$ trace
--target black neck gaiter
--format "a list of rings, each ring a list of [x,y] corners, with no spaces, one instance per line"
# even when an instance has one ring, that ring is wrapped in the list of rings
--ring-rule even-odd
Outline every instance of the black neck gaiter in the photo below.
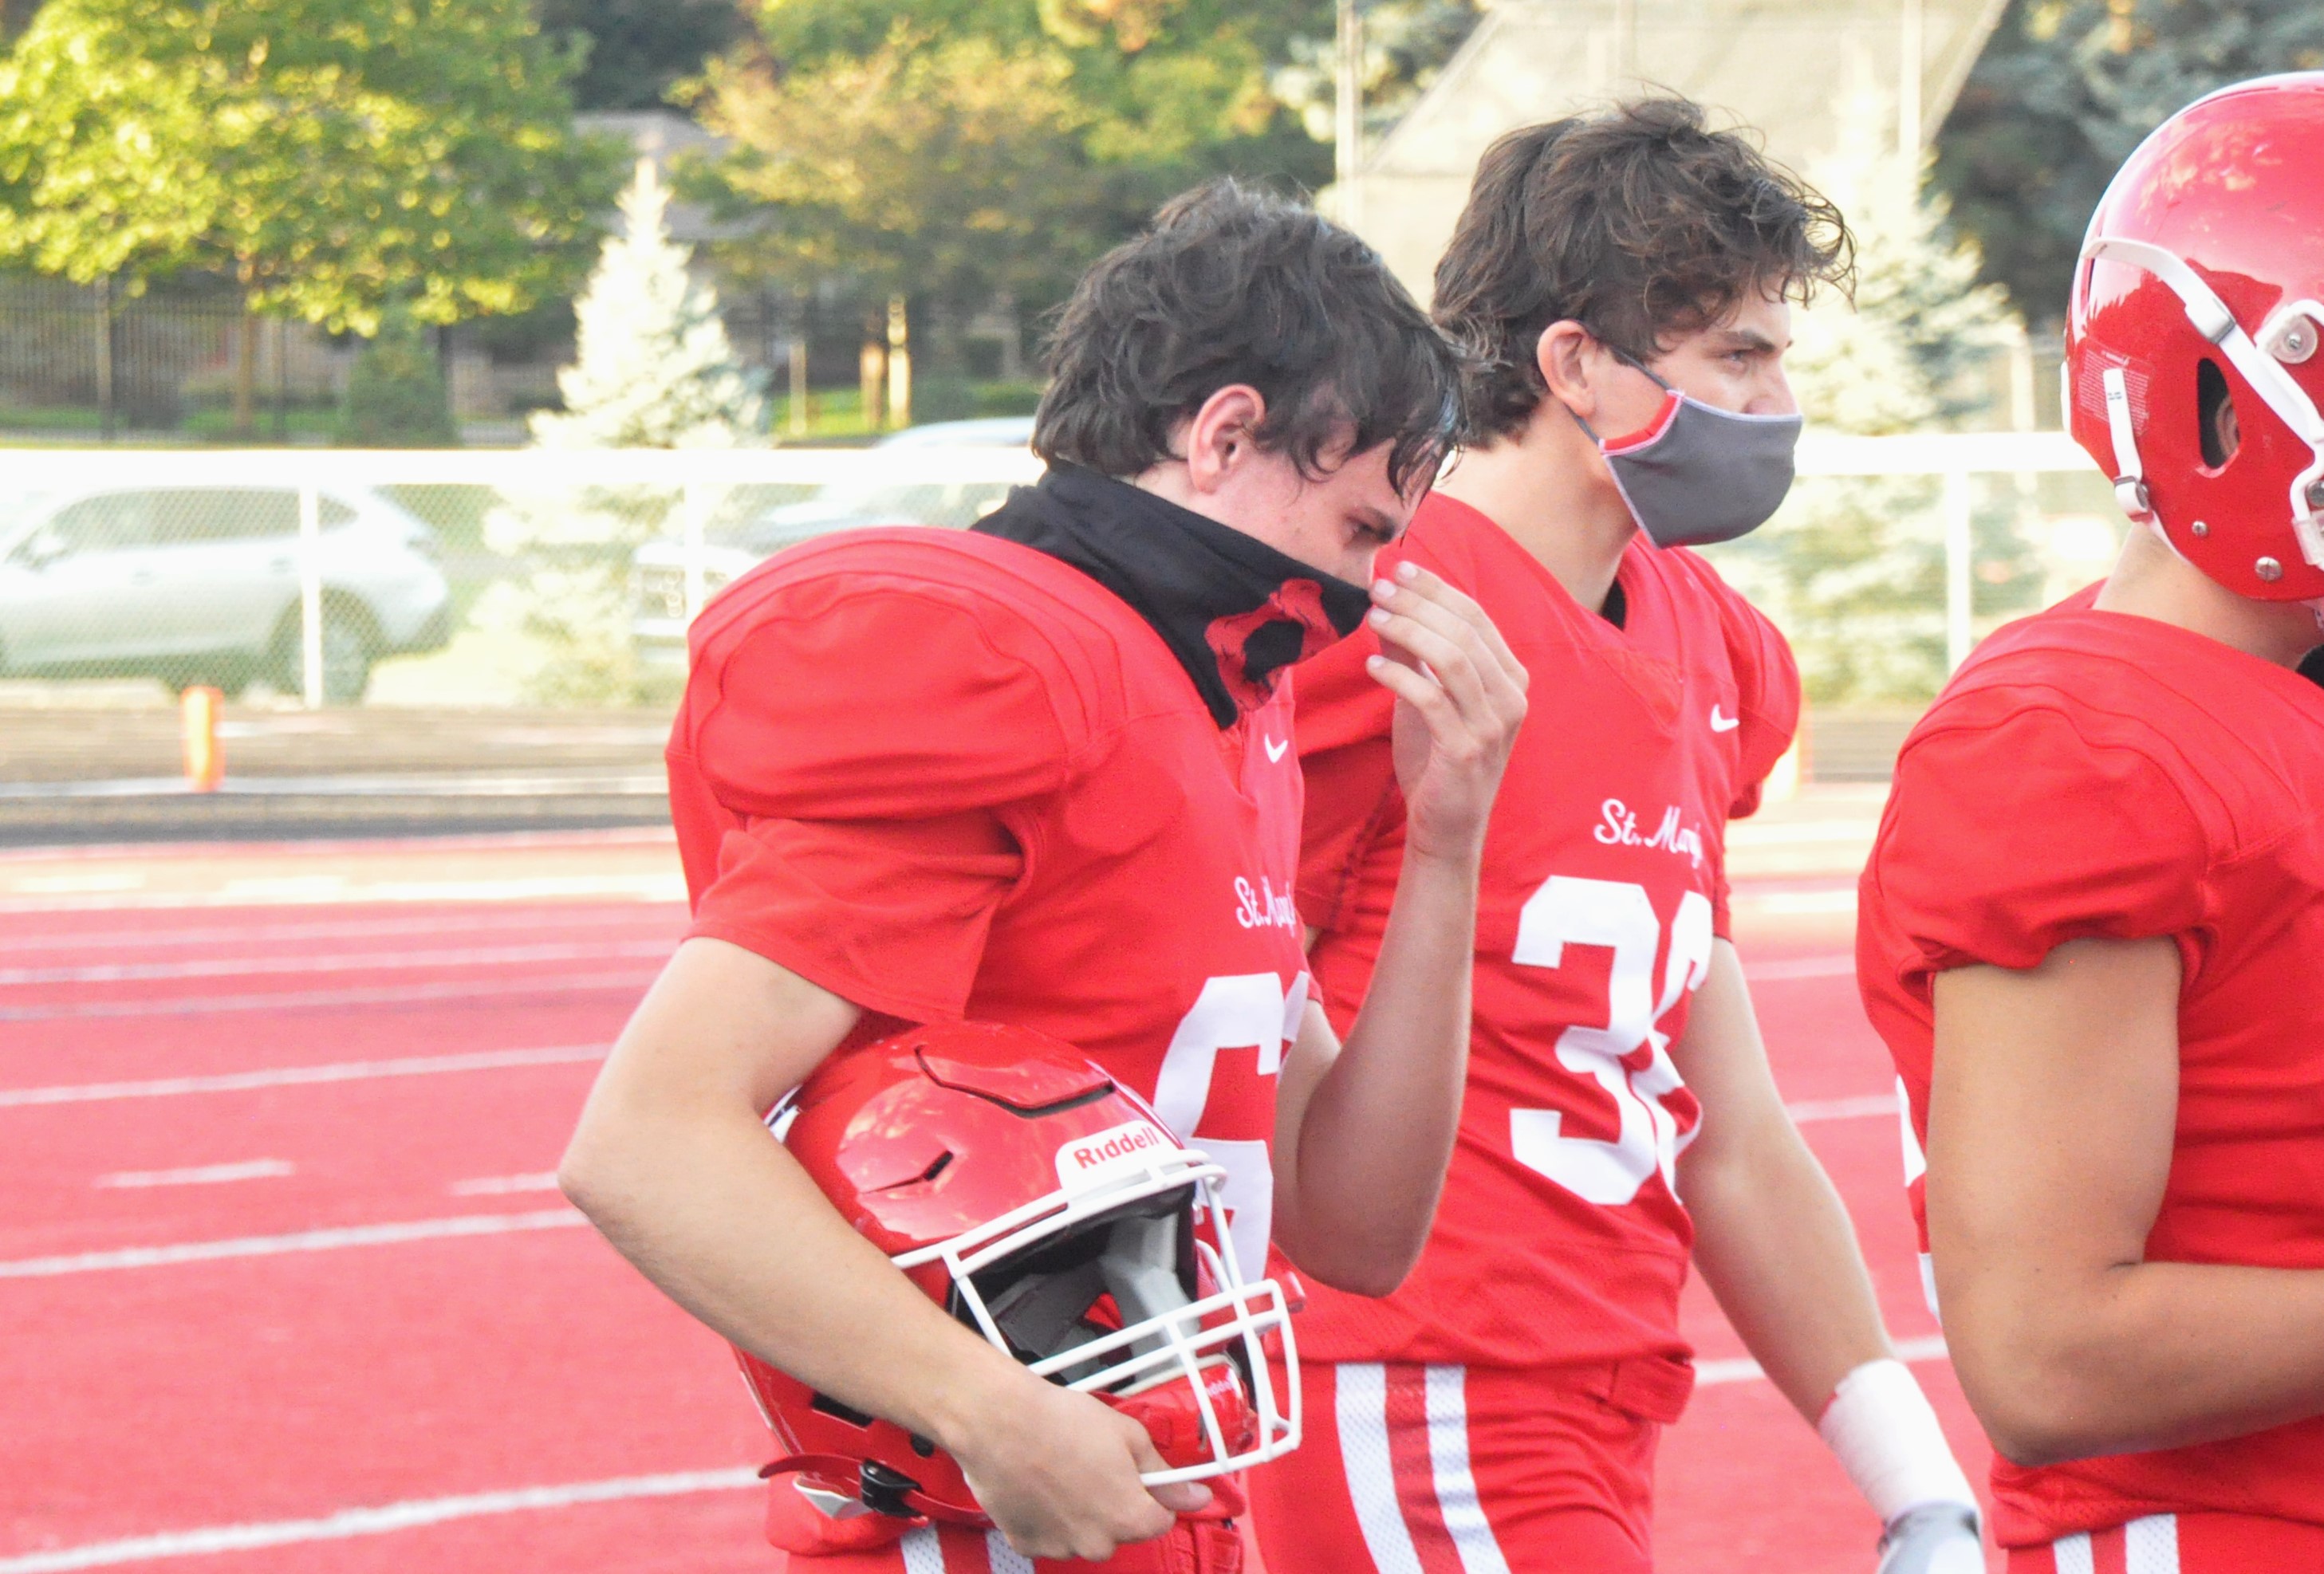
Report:
[[[1370,605],[1366,591],[1291,558],[1258,539],[1125,483],[1076,466],[1057,464],[1033,487],[1015,488],[1006,502],[973,529],[1031,547],[1083,571],[1134,609],[1163,639],[1194,684],[1222,730],[1271,698],[1277,672],[1320,651],[1358,629]]]

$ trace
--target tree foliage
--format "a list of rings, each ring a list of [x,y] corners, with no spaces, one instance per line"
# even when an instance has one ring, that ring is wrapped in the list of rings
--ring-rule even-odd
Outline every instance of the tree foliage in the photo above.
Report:
[[[540,36],[526,0],[50,0],[0,68],[0,258],[86,283],[113,274],[130,281],[190,269],[233,278],[253,310],[371,334],[392,300],[429,323],[521,309],[572,278],[616,179],[612,152],[575,137],[567,84],[576,61]]]
[[[2311,0],[2015,0],[1974,69],[1941,135],[1934,179],[1951,199],[1953,223],[1983,248],[1983,278],[2004,284],[2028,321],[2045,324],[2061,318],[2084,228],[2112,174],[2147,133],[2178,109],[2213,87],[2258,75],[2324,66],[2324,8]]]
[[[733,355],[713,290],[689,274],[689,250],[671,241],[667,224],[668,194],[650,161],[641,160],[622,203],[623,230],[606,240],[586,291],[576,304],[577,359],[558,375],[567,410],[536,414],[531,424],[535,441],[546,447],[729,447],[756,439],[762,414],[755,381]],[[479,622],[518,631],[536,652],[524,685],[531,696],[547,701],[621,702],[641,698],[645,684],[630,639],[629,569],[634,548],[669,529],[675,499],[667,489],[595,487],[509,501],[486,517],[486,545],[522,564],[522,578],[496,583],[476,610]]]
[[[711,67],[701,102],[705,121],[738,144],[719,175],[731,200],[766,207],[765,226],[729,258],[737,266],[807,285],[849,278],[872,296],[900,290],[968,309],[1006,291],[1035,308],[1058,299],[1092,259],[1129,235],[1163,198],[1213,173],[1231,172],[1310,186],[1328,177],[1330,157],[1268,86],[1302,27],[1330,29],[1329,0],[1259,5],[1216,0],[761,0],[754,43]]]
[[[700,73],[706,60],[732,48],[748,30],[739,0],[537,0],[541,32],[553,39],[576,37],[586,43],[586,60],[571,86],[576,103],[583,110],[628,110],[651,108],[666,102],[674,86]]]
[[[545,446],[727,447],[749,439],[761,424],[761,403],[752,378],[736,359],[721,318],[716,291],[689,273],[690,250],[671,241],[667,222],[669,194],[650,161],[640,160],[621,203],[623,230],[604,241],[599,262],[576,307],[577,359],[558,376],[565,410],[539,412],[530,421],[535,440]]]
[[[1487,0],[1370,0],[1362,8],[1364,129],[1367,144],[1388,132],[1427,88],[1474,27]],[[1269,85],[1278,98],[1296,113],[1314,141],[1329,143],[1335,129],[1336,43],[1326,15],[1324,32],[1292,37],[1287,44],[1287,62],[1273,74]]]
[[[350,369],[337,438],[342,445],[367,448],[408,447],[436,448],[456,446],[458,436],[443,376],[426,328],[405,308],[392,306],[383,313],[380,329]]]

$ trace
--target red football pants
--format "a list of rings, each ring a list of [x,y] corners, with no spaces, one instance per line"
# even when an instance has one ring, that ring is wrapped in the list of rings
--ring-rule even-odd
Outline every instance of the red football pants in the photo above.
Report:
[[[2007,1574],[2257,1574],[2324,1569],[2324,1526],[2277,1519],[2216,1514],[2188,1514],[2145,1516],[2106,1530],[2069,1536],[2043,1547],[2010,1551]]]
[[[1541,1569],[1588,1574],[1651,1574],[1651,1480],[1661,1423],[1596,1396],[1572,1369],[1516,1370],[1416,1364],[1303,1364],[1303,1442],[1296,1453],[1248,1473],[1253,1523],[1268,1574],[1531,1574]]]
[[[923,1526],[888,1544],[872,1550],[798,1555],[776,1552],[777,1569],[797,1574],[1240,1574],[1242,1547],[1235,1524],[1213,1521],[1182,1521],[1173,1532],[1157,1540],[1126,1548],[1106,1561],[1030,1560],[1013,1551],[998,1532],[981,1532],[953,1527]]]

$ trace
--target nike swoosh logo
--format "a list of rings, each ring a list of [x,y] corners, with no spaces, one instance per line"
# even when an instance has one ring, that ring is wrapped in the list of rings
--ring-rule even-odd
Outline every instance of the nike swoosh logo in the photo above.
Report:
[[[1264,739],[1264,743],[1270,763],[1279,763],[1289,747],[1287,740],[1280,741],[1271,739]]]
[[[1715,732],[1732,732],[1740,726],[1739,718],[1729,718],[1722,715],[1720,706],[1715,704],[1711,709],[1710,719],[1711,729]]]

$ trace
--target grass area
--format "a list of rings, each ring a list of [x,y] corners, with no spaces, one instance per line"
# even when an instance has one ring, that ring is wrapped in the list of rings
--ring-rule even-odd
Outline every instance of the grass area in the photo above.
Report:
[[[20,407],[0,406],[0,428],[28,432],[51,433],[97,434],[102,432],[102,414],[98,410],[72,407]]]
[[[274,410],[263,402],[254,413],[253,432],[246,437],[235,433],[231,406],[201,406],[189,410],[180,428],[188,435],[208,442],[253,442],[263,445],[278,441]],[[292,407],[285,412],[285,424],[290,440],[330,440],[336,436],[339,416],[336,407]]]
[[[1029,382],[973,381],[933,376],[918,380],[915,387],[913,414],[917,423],[1033,413],[1043,385]],[[872,437],[881,434],[866,425],[860,388],[811,390],[806,399],[807,417],[804,434],[795,431],[791,422],[791,402],[787,393],[771,396],[771,434],[777,440],[789,443]]]

